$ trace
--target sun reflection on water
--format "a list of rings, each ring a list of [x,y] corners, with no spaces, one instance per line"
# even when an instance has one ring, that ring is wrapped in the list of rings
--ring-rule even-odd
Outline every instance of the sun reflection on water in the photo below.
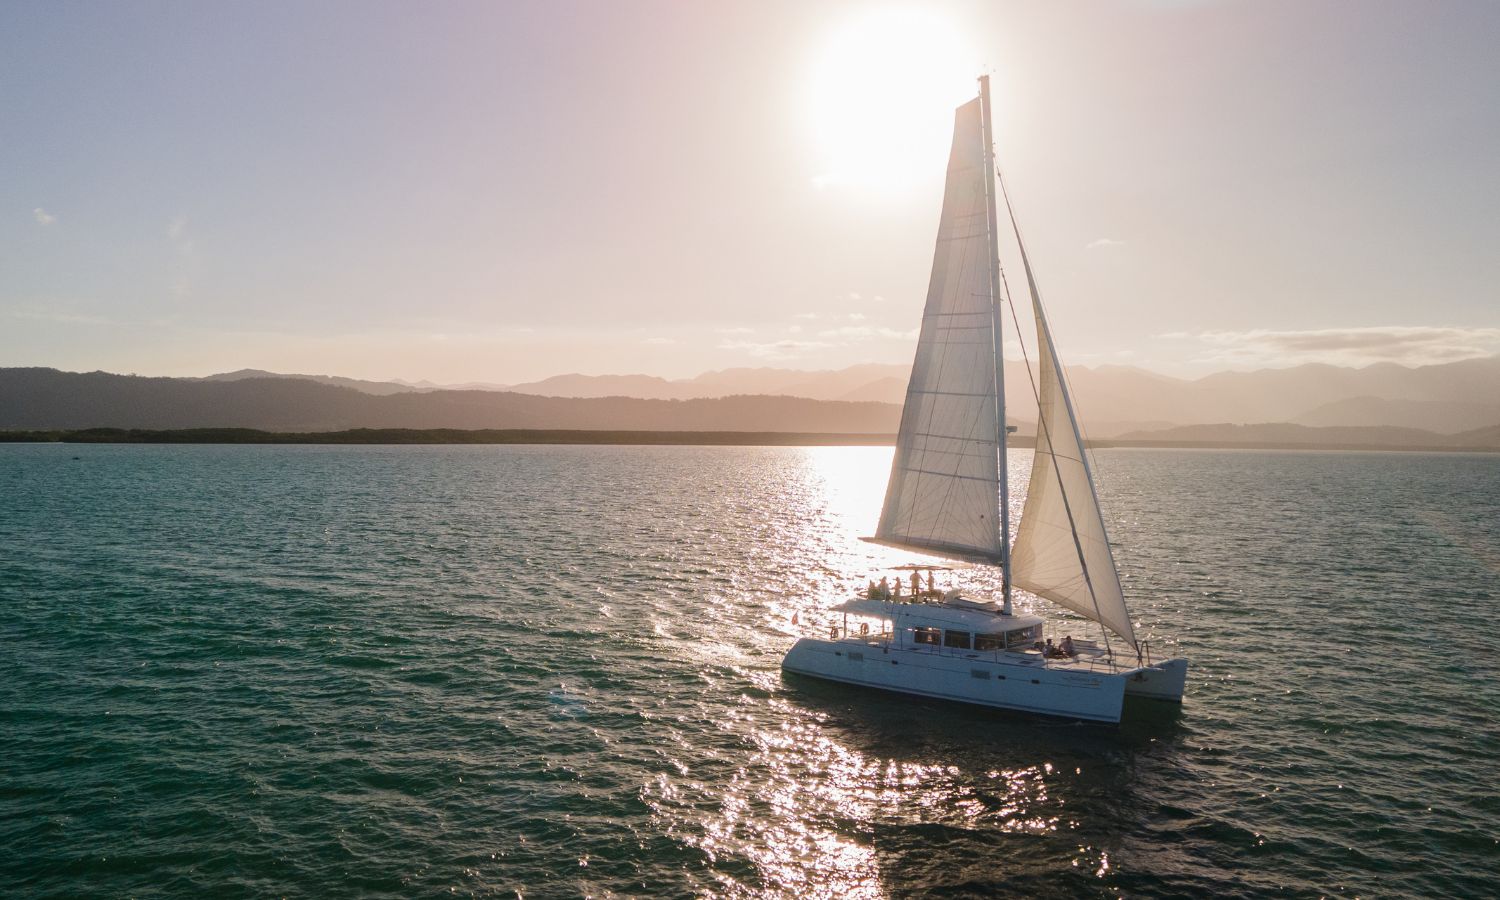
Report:
[[[883,829],[939,826],[967,831],[1039,836],[1065,828],[1061,804],[1051,796],[1052,765],[1044,763],[1010,769],[974,771],[955,763],[885,755],[858,749],[832,735],[825,715],[788,702],[772,702],[784,720],[779,725],[758,727],[748,718],[741,723],[752,727],[742,735],[755,749],[721,786],[697,780],[689,783],[662,777],[646,797],[660,817],[698,817],[692,827],[677,829],[680,838],[715,859],[740,858],[754,864],[757,883],[777,894],[816,897],[879,897],[890,892],[881,868],[877,836]],[[746,885],[724,885],[736,893]]]
[[[698,609],[711,624],[704,631],[675,616],[653,621],[656,635],[673,643],[676,657],[692,659],[707,690],[735,692],[734,712],[704,722],[682,717],[671,730],[676,748],[664,755],[667,768],[641,788],[640,798],[675,841],[710,860],[708,893],[736,896],[878,897],[899,891],[915,865],[906,850],[929,839],[927,829],[951,830],[949,838],[989,842],[1000,836],[1027,839],[1075,828],[1057,788],[1067,783],[1046,759],[1027,752],[984,752],[993,724],[936,713],[905,722],[906,708],[878,704],[853,708],[837,693],[826,706],[815,693],[792,696],[775,664],[795,636],[833,621],[832,607],[896,566],[925,557],[859,540],[875,530],[891,462],[890,448],[831,447],[799,449],[799,463],[766,487],[767,499],[742,525],[753,530],[753,582],[738,583],[723,596],[700,598]],[[998,575],[988,567],[935,560],[954,569],[939,578],[973,591],[998,589]],[[753,597],[767,626],[744,645],[735,628],[742,597]],[[1085,847],[1070,858],[1091,869],[1102,863],[1100,854]],[[1012,460],[1012,477],[1024,481],[1028,459]],[[722,749],[706,759],[692,750],[707,743]]]

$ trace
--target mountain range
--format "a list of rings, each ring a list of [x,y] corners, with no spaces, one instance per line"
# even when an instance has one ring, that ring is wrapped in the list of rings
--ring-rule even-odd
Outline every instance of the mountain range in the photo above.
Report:
[[[1319,364],[1244,372],[1227,371],[1187,380],[1128,366],[1071,367],[1068,374],[1078,411],[1091,438],[1107,439],[1144,430],[1217,423],[1287,423],[1312,427],[1393,426],[1451,434],[1500,423],[1500,355],[1416,368],[1385,362],[1356,369]],[[900,404],[904,399],[909,364],[862,364],[830,372],[771,368],[732,368],[677,381],[648,375],[562,375],[515,385],[442,385],[363,381],[332,376],[285,375],[249,370],[210,376],[208,380],[231,381],[252,378],[294,378],[344,386],[375,395],[476,389],[561,398],[590,399],[625,397],[654,400],[693,400],[745,395],[789,396],[814,400]],[[1036,407],[1025,363],[1011,362],[1005,368],[1008,410],[1013,419],[1035,421]]]
[[[155,378],[34,368],[0,369],[0,429],[171,428],[238,427],[287,432],[332,431],[353,428],[559,429],[799,432],[889,434],[897,429],[907,370],[902,364],[870,364],[829,371],[753,368],[725,369],[678,381],[644,375],[596,376],[569,374],[517,385],[448,386],[242,370],[199,378]],[[1093,440],[1419,446],[1450,446],[1471,431],[1484,446],[1486,430],[1500,425],[1500,356],[1420,367],[1380,364],[1359,368],[1312,365],[1244,372],[1221,372],[1191,381],[1125,366],[1075,367],[1067,372],[1088,438]],[[1006,370],[1008,414],[1023,435],[1032,433],[1036,408],[1024,363],[1008,363]]]
[[[839,402],[780,396],[734,396],[709,399],[563,398],[484,390],[426,390],[377,394],[344,385],[293,377],[254,377],[223,379],[154,378],[103,373],[71,373],[42,368],[0,368],[0,429],[82,429],[103,427],[157,429],[212,428],[248,428],[276,432],[316,432],[354,429],[582,429],[608,431],[707,431],[890,434],[898,428],[900,410],[896,405],[870,402]]]

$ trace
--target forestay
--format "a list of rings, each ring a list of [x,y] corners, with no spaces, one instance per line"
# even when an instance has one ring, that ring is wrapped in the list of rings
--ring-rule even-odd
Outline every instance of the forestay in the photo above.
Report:
[[[1014,584],[1103,624],[1136,647],[1136,640],[1109,543],[1089,466],[1063,373],[1023,247],[1021,251],[1037,324],[1039,355],[1039,418],[1035,452],[1026,500],[1011,553]]]
[[[992,242],[987,219],[988,170],[982,136],[981,102],[977,99],[958,108],[932,272],[915,359],[904,406],[890,480],[876,536],[880,542],[934,553],[999,561],[1002,552],[998,513],[999,479],[999,440],[991,263]]]

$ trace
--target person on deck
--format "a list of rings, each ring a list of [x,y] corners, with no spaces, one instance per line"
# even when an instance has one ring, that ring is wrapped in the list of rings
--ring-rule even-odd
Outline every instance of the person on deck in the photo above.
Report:
[[[939,596],[935,585],[935,578],[933,572],[929,571],[927,583],[928,593],[934,597]]]
[[[880,599],[888,599],[892,596],[887,578],[883,576],[880,581],[879,586]]]
[[[1066,635],[1059,646],[1060,651],[1068,657],[1072,658],[1077,656],[1071,635]]]
[[[921,592],[920,583],[920,576],[917,571],[913,571],[910,576],[911,588],[911,594],[914,599],[918,598]]]

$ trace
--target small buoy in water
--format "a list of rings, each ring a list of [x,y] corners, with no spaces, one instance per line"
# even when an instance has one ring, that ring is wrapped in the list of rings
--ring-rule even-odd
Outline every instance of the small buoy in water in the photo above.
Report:
[[[799,617],[798,613],[794,612],[791,617],[790,623],[795,626],[799,624]]]

